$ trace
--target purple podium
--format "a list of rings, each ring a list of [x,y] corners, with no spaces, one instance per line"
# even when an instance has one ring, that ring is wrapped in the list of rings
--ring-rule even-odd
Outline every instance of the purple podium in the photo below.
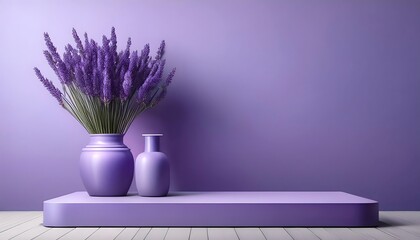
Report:
[[[135,195],[123,197],[91,197],[85,192],[77,192],[49,200],[44,202],[44,225],[50,227],[124,226],[149,227],[161,226],[172,227],[212,227],[216,226],[231,227],[235,226],[240,227],[297,226],[301,227],[318,226],[328,227],[332,226],[361,227],[378,226],[378,202],[342,192],[180,192],[172,193],[166,197],[142,197]]]

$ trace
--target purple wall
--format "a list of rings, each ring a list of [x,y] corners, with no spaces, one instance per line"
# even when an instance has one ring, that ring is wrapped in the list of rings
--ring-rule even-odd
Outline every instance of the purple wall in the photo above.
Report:
[[[97,39],[115,25],[121,45],[131,35],[134,48],[140,48],[148,41],[155,52],[161,39],[166,39],[168,67],[178,67],[178,73],[166,99],[161,105],[138,118],[127,134],[126,141],[135,156],[143,150],[142,132],[164,132],[163,149],[171,158],[173,190],[340,190],[379,200],[382,210],[420,210],[420,2],[388,0],[318,1],[216,1],[127,1],[123,3],[101,1],[77,2],[37,1],[38,4],[9,1],[0,1],[0,110],[0,210],[41,209],[43,200],[83,189],[78,170],[78,159],[81,148],[88,142],[88,134],[48,94],[34,76],[32,68],[38,65],[50,78],[55,79],[43,57],[43,32],[48,31],[61,52],[70,39],[72,27]]]

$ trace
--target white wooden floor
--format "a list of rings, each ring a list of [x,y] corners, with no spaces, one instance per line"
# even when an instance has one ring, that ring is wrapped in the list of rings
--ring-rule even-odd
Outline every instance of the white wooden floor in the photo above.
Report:
[[[165,239],[172,240],[239,240],[313,240],[334,240],[338,239],[345,240],[370,240],[374,239],[383,240],[420,240],[420,212],[380,212],[381,225],[377,228],[47,228],[42,226],[42,212],[0,212],[0,239],[36,239],[45,240],[56,239],[69,240],[96,239],[100,240],[117,239],[132,239],[161,240]]]

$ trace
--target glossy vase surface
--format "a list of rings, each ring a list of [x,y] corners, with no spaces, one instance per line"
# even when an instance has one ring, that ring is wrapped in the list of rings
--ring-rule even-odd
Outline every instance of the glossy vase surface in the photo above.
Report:
[[[160,152],[160,137],[164,136],[160,134],[142,134],[145,138],[145,151],[138,156],[135,163],[135,175],[137,188],[139,196],[152,197],[156,197],[165,196],[168,194],[170,182],[170,169],[169,162],[167,157],[164,153]]]
[[[126,196],[132,182],[134,171],[134,161],[133,156],[130,150],[123,142],[124,134],[91,134],[89,143],[82,151],[80,159],[80,171],[83,183],[87,191],[90,196]]]

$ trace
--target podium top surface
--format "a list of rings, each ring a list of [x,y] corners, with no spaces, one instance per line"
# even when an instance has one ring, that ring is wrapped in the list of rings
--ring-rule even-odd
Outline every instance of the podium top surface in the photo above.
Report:
[[[319,192],[287,192],[271,191],[273,192],[261,191],[248,192],[240,191],[225,191],[221,192],[171,192],[165,197],[142,197],[133,193],[122,197],[91,197],[85,192],[76,192],[49,200],[43,202],[49,204],[53,203],[76,204],[84,203],[85,204],[102,204],[122,203],[151,204],[203,204],[201,203],[210,204],[281,204],[376,204],[377,201],[342,192],[329,191]]]

